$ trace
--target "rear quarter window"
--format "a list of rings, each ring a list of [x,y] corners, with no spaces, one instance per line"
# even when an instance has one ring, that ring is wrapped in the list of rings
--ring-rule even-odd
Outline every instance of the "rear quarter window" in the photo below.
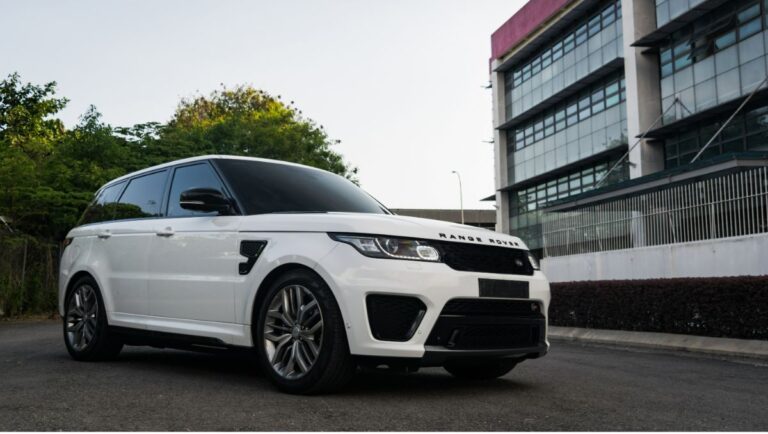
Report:
[[[161,216],[161,204],[168,170],[164,170],[150,174],[141,176],[131,179],[115,206],[114,220],[156,217]]]
[[[115,205],[120,194],[125,186],[126,182],[119,182],[100,191],[90,205],[86,209],[77,226],[88,224],[92,224],[112,220],[114,216]]]

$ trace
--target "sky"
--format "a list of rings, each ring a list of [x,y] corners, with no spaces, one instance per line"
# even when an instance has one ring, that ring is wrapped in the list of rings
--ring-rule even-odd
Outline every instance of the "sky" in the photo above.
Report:
[[[490,34],[522,6],[525,0],[398,0],[170,1],[22,1],[0,0],[0,77],[19,71],[22,80],[39,84],[56,80],[58,93],[71,101],[59,117],[70,128],[92,103],[111,126],[126,126],[149,121],[167,122],[181,98],[209,92],[225,85],[249,84],[294,103],[309,118],[324,126],[331,137],[342,141],[335,149],[359,170],[360,185],[390,208],[459,208],[459,188],[454,169],[461,174],[465,208],[493,208],[493,203],[479,201],[494,193],[492,132],[491,91],[485,88],[489,79]]]

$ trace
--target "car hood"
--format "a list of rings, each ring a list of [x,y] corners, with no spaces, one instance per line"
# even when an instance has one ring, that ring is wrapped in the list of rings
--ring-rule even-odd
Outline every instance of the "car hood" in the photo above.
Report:
[[[333,212],[329,213],[263,214],[243,217],[239,230],[246,232],[251,231],[266,232],[277,231],[300,232],[325,232],[371,234],[459,242],[488,245],[514,247],[527,249],[524,243],[517,237],[472,226],[428,219],[395,215]]]

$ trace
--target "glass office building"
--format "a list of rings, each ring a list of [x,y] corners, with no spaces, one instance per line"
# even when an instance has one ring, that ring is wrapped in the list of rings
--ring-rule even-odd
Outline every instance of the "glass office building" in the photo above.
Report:
[[[492,35],[491,79],[493,94],[496,164],[496,193],[487,199],[497,203],[497,230],[518,235],[541,257],[581,254],[768,233],[768,181],[760,169],[768,160],[768,0],[657,0],[653,2],[610,0],[531,0]],[[686,229],[698,235],[685,237]]]

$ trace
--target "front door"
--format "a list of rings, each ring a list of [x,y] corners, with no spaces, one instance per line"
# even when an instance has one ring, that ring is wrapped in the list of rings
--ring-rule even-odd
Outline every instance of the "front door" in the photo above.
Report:
[[[224,187],[210,164],[204,161],[177,167],[173,171],[168,197],[166,219],[158,220],[149,255],[149,315],[158,319],[163,329],[183,334],[186,327],[197,328],[199,321],[225,323],[235,322],[234,284],[238,277],[238,264],[242,259],[239,254],[237,229],[241,218],[237,216],[222,216],[183,209],[179,205],[179,198],[182,192],[194,188],[212,188],[225,192]]]

